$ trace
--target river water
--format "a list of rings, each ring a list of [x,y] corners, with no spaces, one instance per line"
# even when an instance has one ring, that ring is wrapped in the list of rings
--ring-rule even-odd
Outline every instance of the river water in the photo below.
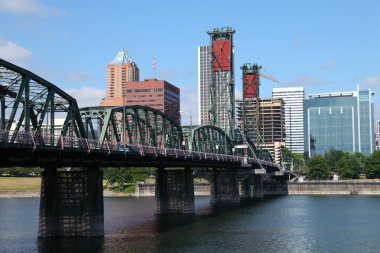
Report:
[[[0,199],[0,252],[136,252],[291,252],[380,252],[380,197],[362,196],[287,196],[271,199],[234,209],[220,208],[216,210],[209,203],[209,197],[196,197],[196,216],[158,216],[154,214],[154,197],[134,198],[105,198],[105,236],[100,238],[69,238],[37,239],[39,198],[26,198]]]

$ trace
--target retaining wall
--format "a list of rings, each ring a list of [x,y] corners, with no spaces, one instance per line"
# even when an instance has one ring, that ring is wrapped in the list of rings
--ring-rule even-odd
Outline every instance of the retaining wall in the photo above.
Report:
[[[288,194],[291,195],[346,195],[380,195],[380,182],[373,182],[341,181],[308,181],[299,183],[295,182],[288,182]]]
[[[136,197],[149,196],[155,196],[155,184],[137,184],[136,186],[135,195]],[[210,195],[210,193],[211,185],[206,183],[201,183],[199,184],[194,184],[194,195],[197,196],[206,196]]]
[[[358,181],[306,181],[304,182],[268,183],[264,183],[264,195],[380,195],[380,182],[378,181],[373,182],[369,181],[362,182]],[[136,189],[135,196],[155,196],[155,184],[137,184]],[[194,184],[194,195],[199,196],[210,196],[210,184],[205,183],[203,184]]]

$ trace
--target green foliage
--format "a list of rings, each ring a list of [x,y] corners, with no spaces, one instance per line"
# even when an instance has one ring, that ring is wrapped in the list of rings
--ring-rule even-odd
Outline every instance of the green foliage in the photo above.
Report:
[[[360,167],[359,160],[354,156],[356,155],[351,155],[347,152],[342,156],[337,163],[337,171],[338,171],[341,178],[346,179],[355,179],[359,178],[360,172]]]
[[[14,176],[19,177],[38,176],[42,175],[41,174],[41,169],[39,168],[31,168],[17,167],[14,167],[10,168],[0,168],[0,175]]]
[[[110,185],[116,184],[120,187],[123,187],[125,183],[126,184],[134,184],[139,181],[143,181],[149,177],[150,175],[154,174],[155,170],[154,168],[105,168],[104,170],[103,168],[104,175],[104,179],[108,180],[107,181],[107,184]]]
[[[308,163],[309,173],[308,171],[308,176],[310,179],[319,180],[324,180],[328,179],[330,175],[330,171],[328,166],[325,160],[322,156],[316,156],[312,158],[311,158]]]
[[[303,154],[297,153],[292,153],[289,149],[284,146],[282,146],[282,161],[285,163],[282,165],[287,165],[286,169],[290,169],[291,165],[292,162],[294,167],[293,169],[298,171],[301,170],[305,170],[305,167]]]
[[[338,161],[342,158],[344,153],[342,151],[333,149],[331,149],[325,153],[324,158],[327,164],[329,171],[338,171]]]
[[[376,151],[369,157],[368,157],[365,163],[365,171],[368,179],[369,178],[380,178],[380,150],[377,151]]]

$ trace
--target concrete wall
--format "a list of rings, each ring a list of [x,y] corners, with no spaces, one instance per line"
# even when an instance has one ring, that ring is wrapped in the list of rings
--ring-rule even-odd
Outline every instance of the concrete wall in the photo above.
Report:
[[[136,186],[135,195],[136,197],[151,196],[155,196],[155,185],[153,184],[137,184]],[[210,184],[209,184],[203,183],[205,184],[194,184],[194,195],[197,196],[209,196],[211,187]]]
[[[345,181],[306,181],[301,183],[293,182],[287,182],[287,184],[279,182],[264,182],[264,195],[268,196],[271,195],[342,195],[380,195],[380,182],[367,182]],[[154,196],[155,190],[154,184],[138,184],[136,187],[136,191],[135,196]],[[195,196],[210,196],[210,184],[194,184]]]
[[[367,182],[345,181],[307,181],[302,183],[292,182],[288,182],[288,194],[291,195],[345,195],[380,195],[380,182]]]

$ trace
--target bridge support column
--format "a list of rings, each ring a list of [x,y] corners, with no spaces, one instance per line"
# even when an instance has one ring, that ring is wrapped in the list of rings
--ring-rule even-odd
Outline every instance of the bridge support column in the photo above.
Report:
[[[89,167],[81,171],[59,171],[55,168],[45,168],[42,175],[39,221],[39,237],[70,236],[104,236],[104,217],[102,175],[102,171],[97,167]]]
[[[213,169],[210,184],[211,182],[211,204],[228,204],[232,203],[236,204],[240,203],[239,190],[238,180],[236,171],[232,170]]]
[[[263,184],[263,179],[262,175],[251,175],[241,182],[241,198],[245,200],[255,199],[262,198],[264,197]]]
[[[194,193],[193,174],[191,168],[179,169],[166,169],[160,166],[157,170],[155,193],[156,203],[156,213],[190,214],[195,212],[194,205]]]

